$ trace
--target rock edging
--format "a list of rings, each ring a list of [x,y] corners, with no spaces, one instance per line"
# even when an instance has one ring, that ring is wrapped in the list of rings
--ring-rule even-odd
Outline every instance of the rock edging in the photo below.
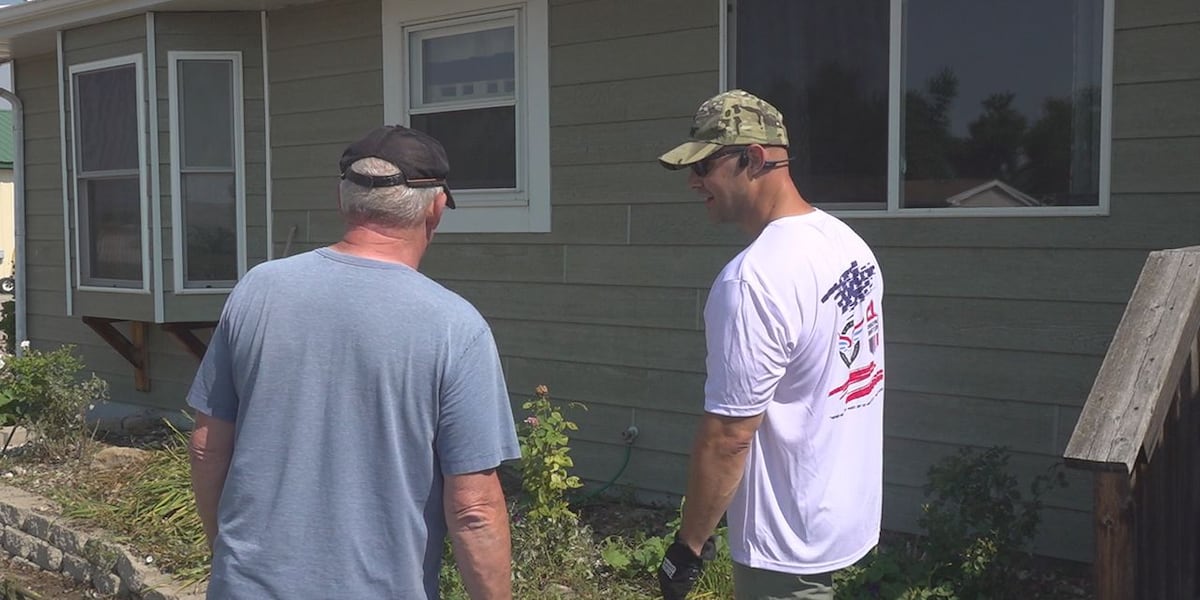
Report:
[[[88,532],[69,519],[37,510],[51,504],[49,499],[0,483],[0,548],[8,555],[27,561],[41,570],[62,574],[79,583],[89,584],[102,595],[135,600],[200,600],[204,598],[203,590],[181,584],[169,576],[145,564],[120,545],[107,539],[102,533]]]

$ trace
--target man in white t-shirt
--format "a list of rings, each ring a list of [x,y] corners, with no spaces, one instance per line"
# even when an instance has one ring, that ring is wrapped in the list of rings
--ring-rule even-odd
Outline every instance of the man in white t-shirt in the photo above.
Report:
[[[705,407],[693,444],[682,524],[657,574],[666,600],[685,598],[712,552],[711,534],[724,512],[727,516],[737,599],[833,598],[832,572],[855,563],[878,543],[881,513],[884,364],[881,271],[869,246],[843,222],[805,202],[788,173],[788,140],[781,113],[767,102],[738,89],[708,99],[697,111],[689,140],[659,158],[670,169],[690,168],[688,186],[702,196],[712,221],[733,224],[755,239],[725,267],[714,282],[704,312],[707,345]]]

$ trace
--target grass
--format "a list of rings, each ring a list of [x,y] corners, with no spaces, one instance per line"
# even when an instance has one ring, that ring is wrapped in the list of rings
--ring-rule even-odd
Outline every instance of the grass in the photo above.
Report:
[[[151,557],[157,568],[170,572],[185,582],[193,583],[207,578],[209,555],[190,485],[190,469],[185,434],[175,430],[170,442],[161,449],[151,452],[147,461],[106,470],[79,467],[73,481],[60,482],[46,490],[46,494],[62,506],[64,515],[84,521],[113,533],[122,541],[136,548],[140,554]]]
[[[30,475],[16,478],[10,483],[29,488],[61,504],[63,514],[109,532],[139,555],[153,557],[154,566],[189,584],[207,579],[210,559],[191,490],[186,435],[176,431],[162,448],[151,451],[145,461],[106,470],[93,469],[84,461],[53,464],[23,461]],[[652,570],[612,568],[601,553],[614,547],[630,549],[650,538],[645,532],[645,514],[639,523],[612,522],[613,506],[632,507],[620,500],[594,501],[577,509],[587,513],[590,520],[607,519],[606,529],[622,533],[602,539],[586,521],[549,523],[522,517],[516,501],[510,504],[513,556],[514,597],[591,600],[641,600],[659,595]],[[731,597],[731,565],[726,554],[708,568],[693,600],[707,600]],[[443,599],[466,600],[448,543],[439,582]],[[663,517],[653,533],[665,532],[670,510],[652,512]],[[6,470],[14,466],[13,458],[4,458]],[[656,564],[662,554],[646,559]]]

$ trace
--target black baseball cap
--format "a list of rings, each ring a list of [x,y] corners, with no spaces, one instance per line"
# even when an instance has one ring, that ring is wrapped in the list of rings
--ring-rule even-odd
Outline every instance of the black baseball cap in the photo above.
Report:
[[[346,148],[339,162],[341,178],[368,188],[389,187],[403,185],[413,188],[443,187],[447,197],[446,206],[452,209],[456,207],[446,181],[449,171],[449,162],[443,146],[438,140],[423,132],[399,125],[378,127]],[[351,171],[350,166],[358,160],[373,157],[389,162],[400,170],[399,174],[387,176],[373,176]]]

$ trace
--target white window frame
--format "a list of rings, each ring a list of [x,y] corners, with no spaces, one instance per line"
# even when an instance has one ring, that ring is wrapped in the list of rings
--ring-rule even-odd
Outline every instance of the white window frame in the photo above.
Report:
[[[888,187],[886,208],[852,209],[843,204],[816,204],[823,209],[842,218],[983,217],[1030,217],[1107,216],[1110,210],[1112,91],[1114,16],[1114,0],[1103,0],[1103,13],[1101,61],[1101,102],[1098,183],[1098,204],[1094,206],[1060,207],[1028,207],[904,208],[900,207],[901,165],[904,157],[901,136],[903,85],[902,77],[905,35],[903,31],[904,13],[907,0],[890,0],[888,142]],[[736,40],[731,41],[738,0],[717,0],[720,14],[719,32],[720,40],[719,86],[722,91],[730,89],[731,63],[736,51]]]
[[[247,254],[244,107],[242,57],[241,51],[170,51],[168,55],[168,85],[171,168],[172,221],[174,293],[179,295],[224,294],[233,288],[237,281],[212,281],[212,286],[185,288],[185,233],[183,225],[182,176],[186,173],[229,173],[229,169],[199,168],[183,168],[181,143],[180,128],[178,77],[179,63],[185,61],[229,61],[231,66],[233,113],[233,172],[235,180],[236,254],[238,279],[244,276],[247,268]]]
[[[71,183],[74,202],[75,236],[75,278],[77,290],[117,293],[149,294],[151,281],[150,256],[151,240],[146,217],[149,207],[146,131],[145,73],[143,55],[141,53],[71,65],[68,70],[68,80],[72,135],[71,141],[72,165]],[[126,280],[114,280],[90,277],[88,282],[83,281],[83,260],[91,260],[85,254],[86,247],[83,243],[83,224],[80,219],[79,164],[80,160],[79,135],[80,127],[77,96],[75,82],[76,75],[130,65],[134,65],[138,134],[138,178],[140,192],[139,213],[139,229],[141,233],[142,274],[140,287],[125,285]],[[65,112],[66,105],[60,108]]]
[[[549,232],[551,218],[549,137],[548,0],[503,1],[491,0],[447,0],[435,2],[416,0],[382,0],[384,96],[384,116],[387,123],[410,124],[410,111],[425,112],[421,107],[410,107],[409,35],[436,29],[477,26],[505,18],[515,19],[517,70],[516,108],[517,144],[517,190],[453,190],[458,209],[445,211],[438,232],[450,233]],[[438,111],[486,106],[492,103],[439,103]]]

